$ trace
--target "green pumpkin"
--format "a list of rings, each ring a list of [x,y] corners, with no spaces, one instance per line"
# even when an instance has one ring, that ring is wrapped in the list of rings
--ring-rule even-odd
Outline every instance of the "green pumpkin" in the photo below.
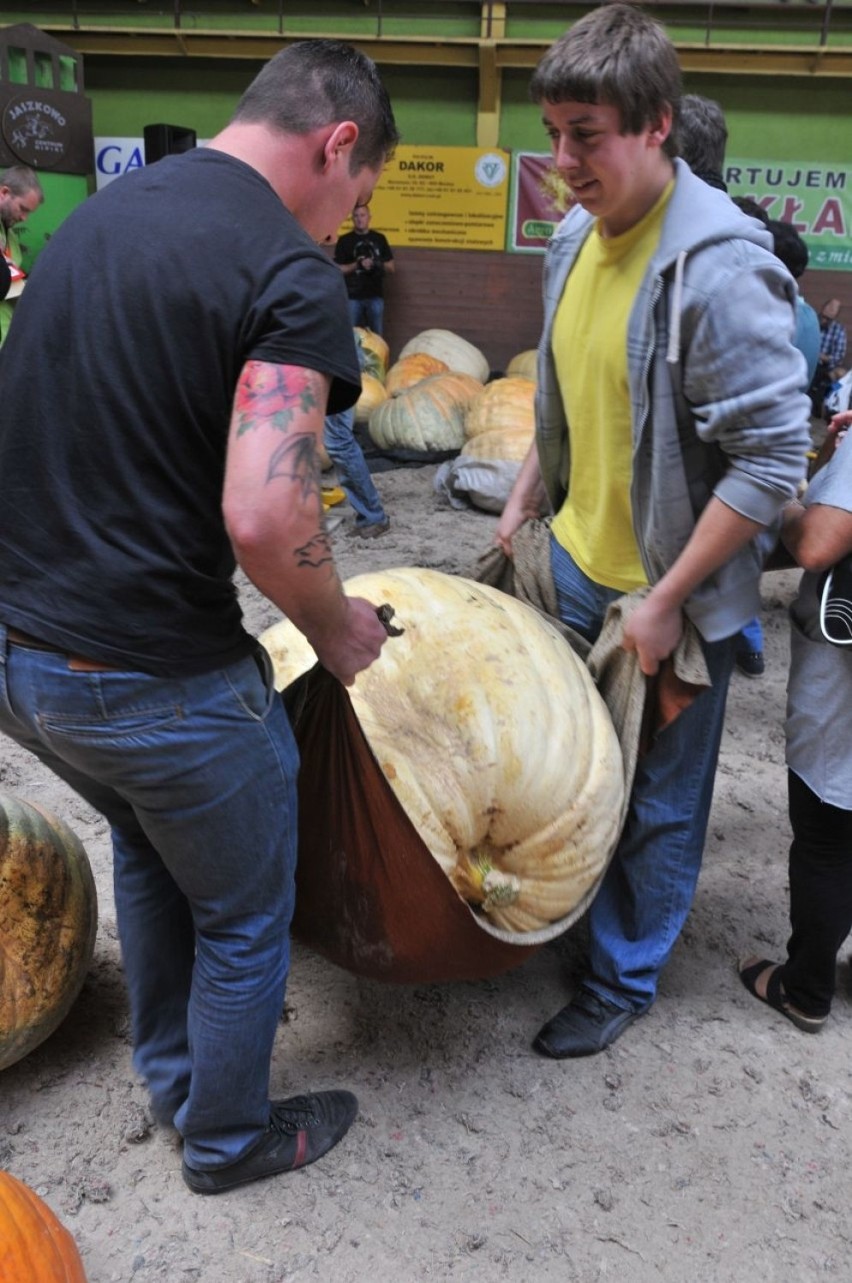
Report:
[[[90,865],[81,842],[64,822],[33,804],[0,793],[0,1071],[24,1057],[51,1034],[64,1019],[80,991],[92,960],[97,926],[97,897]]]
[[[371,413],[368,426],[370,437],[379,448],[386,451],[399,450],[416,453],[459,451],[465,439],[465,418],[467,407],[474,396],[482,391],[482,384],[468,374],[440,373],[425,378],[386,400]]]

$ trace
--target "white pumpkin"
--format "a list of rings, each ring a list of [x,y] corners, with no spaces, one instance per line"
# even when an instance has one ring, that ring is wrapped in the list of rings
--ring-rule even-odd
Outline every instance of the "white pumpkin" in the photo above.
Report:
[[[392,606],[403,636],[389,638],[376,662],[358,677],[349,691],[359,722],[383,773],[427,847],[465,900],[478,903],[492,925],[514,932],[536,931],[571,914],[593,892],[618,838],[624,791],[622,757],[610,716],[584,664],[548,620],[515,599],[471,580],[418,567],[367,573],[346,581],[347,593]],[[271,657],[280,690],[314,663],[314,654],[292,624],[283,620],[260,637]]]
[[[489,376],[490,370],[488,362],[483,353],[470,342],[451,331],[442,329],[429,329],[421,332],[406,343],[399,353],[399,359],[405,356],[422,353],[436,357],[444,362],[451,371],[469,374],[484,384]]]
[[[537,381],[537,349],[528,349],[516,354],[508,363],[505,373],[507,377],[524,377]]]

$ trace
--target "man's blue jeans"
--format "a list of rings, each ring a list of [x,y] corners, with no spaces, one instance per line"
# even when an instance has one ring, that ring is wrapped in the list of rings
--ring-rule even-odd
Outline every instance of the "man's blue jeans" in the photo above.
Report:
[[[382,297],[361,299],[348,299],[352,325],[368,328],[378,335],[382,335],[384,305],[384,301]]]
[[[386,520],[386,515],[360,446],[354,436],[354,411],[350,409],[326,417],[324,423],[324,442],[328,455],[336,466],[339,482],[356,514],[356,527],[381,523]]]
[[[659,977],[688,915],[697,883],[709,815],[728,686],[734,659],[734,637],[703,646],[712,682],[677,719],[658,736],[637,767],[627,819],[618,846],[589,911],[590,942],[589,973],[582,983],[601,997],[625,1010],[645,1011],[655,999]],[[561,619],[592,642],[600,631],[608,605],[621,594],[591,581],[576,565],[566,551],[551,538],[551,561]]]
[[[6,630],[0,626],[0,730],[30,750],[109,820],[113,840],[115,903],[131,1010],[135,1068],[146,1081],[156,1117],[175,1124],[184,1138],[187,1164],[202,1169],[234,1161],[261,1137],[269,1120],[269,1058],[282,1008],[289,961],[289,928],[294,902],[297,747],[263,652],[207,674],[171,680],[133,672],[71,672],[66,656],[7,643]]]

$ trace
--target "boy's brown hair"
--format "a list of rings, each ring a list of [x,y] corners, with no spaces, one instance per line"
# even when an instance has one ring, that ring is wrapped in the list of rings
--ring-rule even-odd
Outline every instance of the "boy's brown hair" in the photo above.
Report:
[[[585,15],[551,46],[538,64],[530,83],[530,97],[535,103],[571,101],[611,105],[618,109],[624,134],[638,134],[647,126],[655,127],[666,107],[671,109],[673,121],[671,133],[662,146],[668,156],[677,155],[676,133],[682,87],[681,72],[676,52],[664,28],[635,5],[618,2],[605,4]]]

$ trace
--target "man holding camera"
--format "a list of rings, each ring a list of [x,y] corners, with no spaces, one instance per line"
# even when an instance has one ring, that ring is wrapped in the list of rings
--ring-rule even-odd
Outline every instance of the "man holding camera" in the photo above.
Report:
[[[353,326],[362,326],[382,335],[384,305],[383,284],[385,272],[394,273],[395,267],[392,252],[385,235],[370,229],[370,209],[365,205],[357,205],[352,212],[353,230],[340,237],[335,248],[334,258],[344,275],[349,299],[349,306]]]

